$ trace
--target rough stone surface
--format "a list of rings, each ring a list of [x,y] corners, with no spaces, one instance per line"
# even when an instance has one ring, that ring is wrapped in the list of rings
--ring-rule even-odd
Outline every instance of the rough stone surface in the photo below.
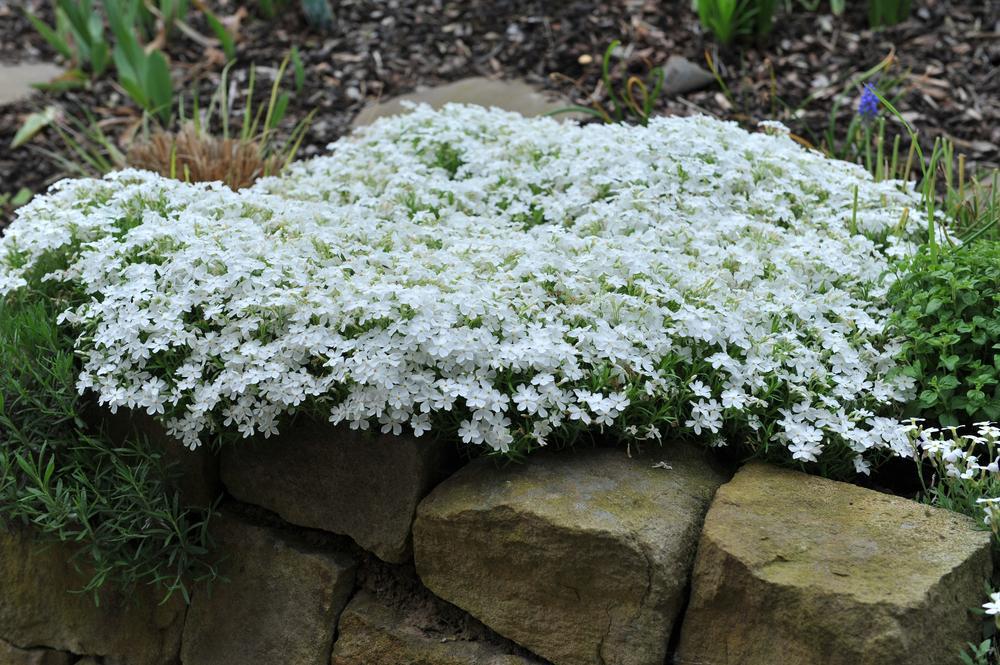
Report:
[[[704,88],[715,83],[715,78],[710,72],[681,56],[671,55],[664,66],[664,83],[661,94],[665,96],[674,96]]]
[[[70,665],[72,661],[72,655],[66,652],[35,648],[22,649],[0,639],[0,664],[5,665]]]
[[[508,653],[495,645],[483,642],[460,639],[452,636],[432,633],[423,624],[428,623],[425,617],[393,607],[379,600],[371,592],[361,591],[351,601],[341,616],[338,629],[338,638],[333,651],[331,665],[537,665],[539,661]]]
[[[718,491],[706,519],[693,576],[692,598],[683,623],[678,663],[713,665],[935,665],[954,662],[965,642],[977,639],[977,620],[968,610],[979,606],[991,566],[989,533],[976,530],[973,520],[951,512],[850,485],[756,463],[747,466]]]
[[[67,562],[73,550],[68,546],[60,543],[36,543],[27,532],[0,531],[0,578],[2,585],[0,596],[0,638],[16,645],[45,647],[77,653],[119,657],[130,665],[160,665],[174,662],[178,653],[185,612],[183,601],[177,595],[161,606],[162,597],[151,589],[139,588],[126,599],[110,591],[102,595],[100,608],[96,606],[90,595],[69,593],[83,587],[89,577],[77,573]]]
[[[387,561],[400,562],[408,560],[411,550],[411,527],[417,504],[453,467],[454,446],[434,442],[429,437],[377,436],[323,423],[301,423],[282,435],[271,439],[231,445],[223,449],[221,469],[223,482],[233,496],[243,501],[267,508],[293,524],[350,536],[362,547]]]
[[[48,82],[63,73],[63,69],[51,63],[28,63],[8,64],[0,63],[0,105],[8,104],[28,97],[34,91],[31,84]]]
[[[533,455],[525,464],[499,468],[490,458],[474,462],[438,487],[420,506],[414,529],[415,561],[418,574],[432,592],[464,609],[494,630],[558,665],[662,665],[674,623],[682,605],[703,517],[716,488],[725,478],[707,462],[703,451],[671,444],[650,456],[629,458],[621,449],[570,450]],[[666,460],[672,469],[654,467],[659,460]]]
[[[228,580],[218,582],[208,590],[197,590],[193,596],[184,630],[181,654],[184,665],[245,665],[249,663],[266,663],[270,665],[328,665],[338,616],[347,601],[354,584],[355,565],[351,557],[343,553],[326,551],[298,541],[294,536],[266,527],[256,526],[224,513],[214,523],[214,536],[224,557],[220,564],[220,574]]]
[[[475,77],[429,88],[421,88],[412,93],[369,106],[362,110],[352,123],[353,128],[370,124],[379,118],[391,116],[406,112],[402,102],[425,103],[438,110],[448,103],[473,104],[517,112],[527,117],[538,116],[570,105],[570,102],[554,100],[522,80],[495,80],[479,77]],[[561,119],[570,115],[560,115]]]

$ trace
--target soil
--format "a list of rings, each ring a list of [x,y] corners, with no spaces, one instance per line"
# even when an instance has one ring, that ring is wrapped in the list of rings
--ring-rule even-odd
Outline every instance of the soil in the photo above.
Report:
[[[237,60],[230,77],[242,88],[252,62],[258,67],[258,98],[266,93],[274,69],[294,45],[299,48],[305,67],[305,84],[290,102],[285,131],[314,108],[317,112],[299,155],[313,155],[345,133],[355,115],[370,101],[473,75],[502,78],[522,78],[586,105],[605,101],[608,93],[600,83],[600,59],[607,44],[618,38],[624,45],[613,69],[618,80],[627,73],[643,74],[675,53],[703,65],[709,55],[728,91],[717,86],[658,102],[657,113],[682,114],[703,113],[753,126],[761,119],[778,119],[818,146],[833,114],[839,134],[847,125],[857,103],[856,77],[891,54],[895,62],[883,79],[899,79],[897,107],[919,131],[922,142],[930,145],[937,136],[949,136],[979,173],[1000,164],[1000,0],[920,0],[908,21],[887,30],[869,30],[863,10],[851,9],[842,17],[796,8],[777,17],[772,35],[761,43],[722,48],[702,32],[688,0],[465,0],[338,0],[335,27],[325,35],[310,30],[291,1],[277,18],[268,21],[256,15],[257,2],[209,1],[218,16],[238,22]],[[53,104],[70,115],[90,112],[112,136],[134,130],[141,116],[110,76],[81,89],[36,94],[28,100],[0,107],[0,145],[7,146],[28,113]],[[38,136],[26,148],[0,151],[0,192],[40,191],[65,173],[44,151],[67,152],[52,131]],[[22,17],[24,8],[52,21],[48,0],[0,0],[0,62],[51,60],[57,56]],[[206,100],[216,86],[224,58],[218,50],[177,32],[167,43],[177,90],[198,88]],[[211,32],[195,19],[192,27],[206,36]]]

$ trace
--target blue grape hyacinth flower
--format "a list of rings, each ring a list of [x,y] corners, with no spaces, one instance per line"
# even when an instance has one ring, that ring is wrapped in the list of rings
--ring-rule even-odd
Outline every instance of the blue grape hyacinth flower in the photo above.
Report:
[[[860,117],[865,121],[872,121],[878,116],[879,110],[879,98],[872,84],[866,83],[863,88],[857,112]]]

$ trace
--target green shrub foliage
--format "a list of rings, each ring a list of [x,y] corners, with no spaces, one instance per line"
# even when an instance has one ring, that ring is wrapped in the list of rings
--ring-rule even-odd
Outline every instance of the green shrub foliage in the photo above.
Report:
[[[921,253],[902,267],[903,272],[889,293],[896,311],[892,320],[896,333],[905,339],[903,354],[905,365],[903,371],[917,380],[918,399],[911,404],[911,415],[936,420],[945,425],[956,425],[967,422],[1000,419],[1000,276],[1000,241],[982,241],[953,249]]]

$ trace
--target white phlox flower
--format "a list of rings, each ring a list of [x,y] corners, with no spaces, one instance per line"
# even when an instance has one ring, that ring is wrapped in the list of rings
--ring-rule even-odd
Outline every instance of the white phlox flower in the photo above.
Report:
[[[219,184],[191,185],[136,171],[117,172],[101,180],[67,180],[21,209],[0,244],[0,295],[23,288],[34,266],[55,252],[67,260],[46,278],[71,284],[84,299],[63,314],[61,323],[76,331],[82,368],[77,385],[109,408],[140,408],[162,420],[170,433],[193,448],[224,428],[245,436],[275,434],[287,414],[311,405],[353,428],[417,436],[444,426],[464,442],[505,450],[528,441],[537,446],[581,427],[599,428],[629,441],[656,440],[672,431],[719,445],[738,438],[784,445],[795,460],[816,461],[834,440],[846,445],[861,472],[871,450],[912,451],[897,422],[873,415],[907,398],[913,383],[895,373],[898,342],[886,337],[889,250],[908,254],[926,223],[912,185],[875,180],[863,169],[802,148],[774,124],[755,134],[705,117],[652,119],[648,127],[569,125],[476,107],[451,106],[385,119],[330,146],[330,152],[235,193]],[[850,230],[857,191],[857,234]]]

